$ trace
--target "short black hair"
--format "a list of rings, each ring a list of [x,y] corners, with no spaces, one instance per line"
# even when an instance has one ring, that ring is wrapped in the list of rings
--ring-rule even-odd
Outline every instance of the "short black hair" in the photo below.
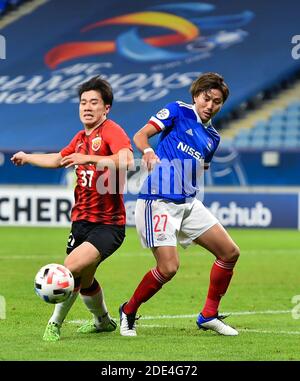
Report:
[[[100,93],[101,96],[105,105],[109,105],[112,106],[113,100],[113,91],[111,85],[105,80],[98,75],[93,77],[87,81],[81,84],[78,89],[78,95],[80,100],[83,92],[94,90]]]

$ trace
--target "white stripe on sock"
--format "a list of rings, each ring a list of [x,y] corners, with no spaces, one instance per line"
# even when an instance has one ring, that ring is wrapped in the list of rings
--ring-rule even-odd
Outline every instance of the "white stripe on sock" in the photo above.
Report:
[[[165,278],[161,276],[161,275],[157,270],[156,268],[152,269],[151,268],[151,272],[154,277],[159,283],[164,284],[166,282]]]
[[[216,259],[215,264],[220,267],[226,269],[233,269],[236,263],[237,262],[225,262],[219,259]]]

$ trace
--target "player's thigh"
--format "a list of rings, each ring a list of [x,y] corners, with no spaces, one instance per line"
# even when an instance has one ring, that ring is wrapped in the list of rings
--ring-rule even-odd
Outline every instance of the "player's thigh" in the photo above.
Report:
[[[72,272],[74,276],[80,276],[85,268],[87,268],[92,265],[96,266],[100,263],[101,258],[100,254],[98,250],[95,246],[88,242],[84,242],[77,247],[66,257],[65,262],[65,266]]]
[[[180,233],[178,239],[181,246],[186,247],[193,243],[195,239],[196,239],[208,230],[213,226],[219,222],[214,215],[205,207],[201,201],[196,199],[190,204],[186,203],[186,209],[185,216],[182,223]]]
[[[183,210],[182,206],[162,200],[146,200],[138,199],[136,205],[135,216],[136,228],[141,240],[142,246],[145,247],[173,246],[177,246],[177,238],[183,215]]]
[[[239,249],[238,247],[228,233],[220,223],[217,223],[210,228],[201,235],[194,240],[195,243],[200,245],[208,250],[212,253],[218,258],[222,259],[226,261],[233,261],[237,259],[239,255]]]
[[[89,233],[91,229],[91,223],[87,221],[74,221],[72,224],[70,233],[69,234],[67,243],[66,248],[66,252],[68,255],[85,241],[85,239]]]
[[[88,223],[76,225],[76,229],[72,229],[74,238],[76,236],[75,243],[79,245],[72,249],[65,261],[65,265],[72,271],[75,276],[82,276],[89,267],[95,267],[95,272],[98,265],[118,249],[122,243],[125,237],[125,226],[109,225]],[[84,234],[78,231],[80,227],[83,228]],[[80,245],[79,241],[84,241]]]
[[[105,260],[117,250],[122,244],[124,240],[125,236],[125,226],[123,225],[117,226],[119,225],[112,225],[98,224],[92,229],[84,241],[91,243],[99,251],[100,255],[100,259],[99,263]]]

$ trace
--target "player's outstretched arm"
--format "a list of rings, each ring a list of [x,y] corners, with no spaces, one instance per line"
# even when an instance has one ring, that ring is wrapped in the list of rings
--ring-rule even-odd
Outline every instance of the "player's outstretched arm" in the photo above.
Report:
[[[107,156],[89,155],[82,154],[78,153],[74,153],[64,157],[61,161],[61,165],[67,168],[76,165],[96,164],[102,167],[106,167],[119,169],[120,168],[125,169],[129,169],[133,165],[134,161],[133,155],[131,150],[127,148],[124,148],[115,154]]]
[[[29,154],[22,151],[20,151],[16,153],[11,157],[11,162],[17,166],[21,166],[26,164],[30,164],[36,166],[47,168],[57,168],[61,166],[61,161],[62,157],[60,153],[38,154]]]

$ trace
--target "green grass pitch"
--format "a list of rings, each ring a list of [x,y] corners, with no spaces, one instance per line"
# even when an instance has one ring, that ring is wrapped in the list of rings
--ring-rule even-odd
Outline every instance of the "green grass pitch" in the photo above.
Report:
[[[54,343],[45,343],[41,339],[45,326],[53,308],[39,299],[33,291],[33,279],[38,269],[48,263],[63,263],[68,229],[58,228],[23,228],[1,227],[0,232],[0,265],[0,293],[6,300],[6,318],[0,321],[0,360],[106,360],[192,361],[225,360],[235,361],[244,360],[300,360],[299,340],[300,336],[300,295],[300,284],[299,280],[300,258],[299,232],[287,230],[230,230],[231,235],[241,248],[241,256],[228,292],[222,301],[220,312],[232,312],[227,322],[241,331],[238,337],[223,337],[209,331],[198,331],[195,321],[206,297],[210,267],[214,257],[200,247],[193,246],[185,250],[180,249],[181,266],[175,278],[163,287],[161,291],[140,308],[141,318],[138,323],[138,336],[133,338],[121,337],[118,332],[85,335],[75,332],[80,322],[89,319],[90,315],[79,298],[68,315],[62,330],[61,341]],[[128,228],[126,240],[121,248],[97,269],[97,278],[103,287],[110,314],[118,320],[118,306],[128,299],[142,277],[155,263],[150,251],[141,248],[134,228]]]

